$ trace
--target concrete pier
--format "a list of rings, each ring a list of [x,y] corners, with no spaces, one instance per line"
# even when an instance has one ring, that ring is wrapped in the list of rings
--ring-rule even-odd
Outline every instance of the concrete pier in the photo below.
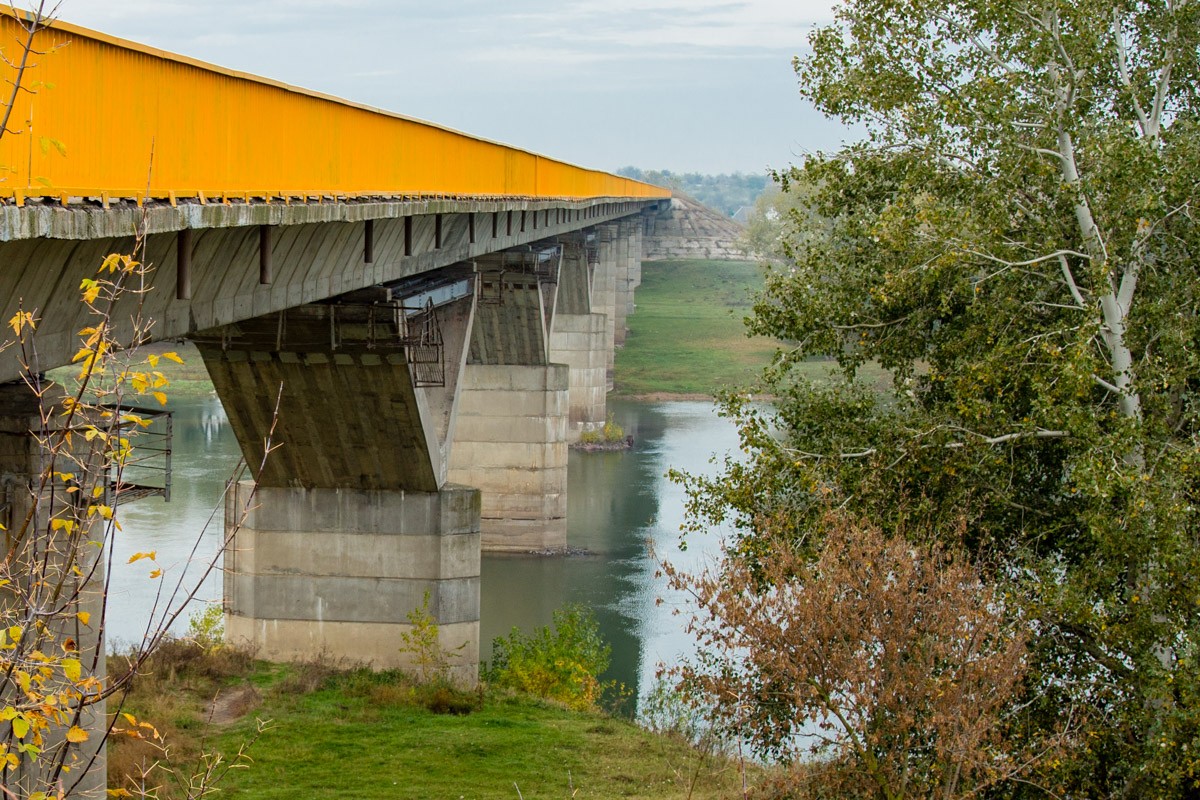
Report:
[[[479,658],[479,578],[480,572],[479,491],[445,484],[438,492],[368,491],[346,489],[257,487],[251,482],[241,482],[226,510],[226,528],[233,534],[225,559],[226,637],[252,643],[261,657],[281,661],[310,659],[322,654],[368,664],[374,668],[412,668],[418,654],[404,648],[401,635],[412,630],[407,614],[422,607],[428,596],[428,612],[438,625],[439,643],[448,659],[449,677],[463,684],[475,683]]]
[[[570,442],[578,441],[583,431],[596,429],[604,425],[606,414],[606,338],[607,324],[605,315],[592,311],[592,277],[588,263],[584,236],[570,238],[565,241],[554,322],[550,335],[550,362],[568,365],[569,405],[567,436]]]
[[[485,551],[561,550],[566,547],[567,419],[569,404],[569,367],[549,363],[550,332],[555,326],[562,251],[553,245],[538,253],[512,253],[478,261],[480,294],[460,396],[449,473],[451,481],[481,489],[481,541]]]
[[[299,307],[284,317],[269,315],[228,328],[201,332],[197,342],[256,481],[242,483],[227,497],[225,583],[227,639],[247,642],[267,658],[285,660],[330,656],[382,668],[418,666],[421,655],[405,648],[402,637],[428,594],[428,610],[451,662],[449,676],[464,684],[475,683],[478,665],[480,509],[479,491],[446,483],[448,458],[474,305],[473,292],[399,322],[407,307],[382,289],[370,297],[355,296],[342,303]],[[458,276],[450,275],[437,291],[452,299]],[[418,319],[431,344],[420,346],[412,336]]]
[[[615,361],[618,271],[624,263],[623,244],[620,235],[620,226],[616,223],[597,225],[596,232],[597,262],[592,274],[592,310],[604,315],[606,328],[604,341],[606,376],[606,391],[613,388],[612,373]]]
[[[539,365],[467,365],[459,405],[456,438],[451,457],[451,477],[457,482],[478,487],[482,490],[481,519],[482,547],[487,551],[514,552],[560,550],[567,546],[567,470],[568,366],[556,364]]]

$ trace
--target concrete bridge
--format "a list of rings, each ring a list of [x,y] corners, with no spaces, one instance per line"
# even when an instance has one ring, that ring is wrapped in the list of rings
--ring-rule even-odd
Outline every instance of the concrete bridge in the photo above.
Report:
[[[478,659],[480,550],[558,549],[566,545],[566,445],[583,430],[603,424],[614,349],[622,340],[640,269],[642,215],[666,201],[666,191],[379,110],[231,71],[62,23],[41,35],[37,93],[20,98],[22,124],[0,140],[0,300],[2,320],[20,308],[37,313],[37,371],[68,363],[77,348],[85,317],[77,289],[109,253],[130,252],[139,230],[153,275],[148,293],[122,299],[155,320],[150,338],[196,340],[255,477],[232,493],[226,512],[233,542],[225,561],[227,636],[251,641],[266,658],[286,659],[324,652],[384,667],[405,665],[399,646],[407,615],[427,596],[445,646],[457,652],[459,677],[473,681]],[[39,472],[36,454],[26,446],[0,454],[6,485],[28,487]],[[9,382],[0,393],[8,432],[30,430],[26,387]],[[21,369],[14,350],[0,351],[0,381],[15,381]],[[7,492],[3,513],[18,516],[21,492]],[[13,40],[16,20],[0,16],[0,36]],[[264,437],[274,423],[277,449],[264,459]]]

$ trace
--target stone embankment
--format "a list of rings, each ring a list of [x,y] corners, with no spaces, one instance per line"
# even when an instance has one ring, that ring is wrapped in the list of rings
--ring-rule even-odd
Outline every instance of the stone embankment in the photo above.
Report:
[[[646,216],[643,243],[643,260],[661,260],[702,259],[713,260],[747,260],[747,256],[736,243],[743,230],[739,223],[685,195],[677,192],[661,211]]]

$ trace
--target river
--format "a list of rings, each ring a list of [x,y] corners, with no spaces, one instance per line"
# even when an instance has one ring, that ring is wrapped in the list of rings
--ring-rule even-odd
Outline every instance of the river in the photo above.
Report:
[[[692,569],[710,560],[718,545],[715,536],[693,537],[686,552],[677,548],[684,503],[683,490],[663,477],[670,466],[704,472],[712,455],[737,450],[736,432],[728,421],[718,417],[709,402],[642,403],[610,400],[610,412],[637,444],[630,452],[570,453],[568,546],[586,554],[561,557],[484,555],[481,571],[481,633],[483,657],[488,657],[492,640],[516,626],[525,630],[550,623],[553,611],[571,602],[592,609],[612,650],[612,665],[606,677],[620,681],[636,694],[649,686],[659,662],[672,662],[693,649],[676,609],[683,606],[680,598],[667,591],[652,553]],[[238,462],[239,449],[216,396],[173,401],[175,436],[172,502],[151,498],[129,504],[121,513],[123,531],[117,536],[108,617],[110,650],[140,639],[155,607],[160,608],[182,574],[185,585],[195,585],[200,567],[213,559],[222,538],[221,496],[225,482]],[[197,594],[201,600],[220,603],[220,572],[212,573]],[[127,565],[130,554],[154,550],[158,565],[143,560]],[[172,629],[180,634],[186,631],[190,608]],[[164,569],[162,579],[148,578],[155,565]]]

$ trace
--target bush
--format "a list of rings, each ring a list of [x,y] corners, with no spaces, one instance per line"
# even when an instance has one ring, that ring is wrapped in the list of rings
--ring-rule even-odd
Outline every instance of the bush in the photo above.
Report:
[[[483,666],[483,678],[492,685],[559,702],[574,710],[593,710],[602,698],[604,688],[598,677],[609,665],[611,647],[602,640],[597,622],[591,612],[580,606],[569,606],[554,613],[552,626],[538,628],[528,637],[515,627],[507,637],[497,637],[493,643],[493,660]]]

